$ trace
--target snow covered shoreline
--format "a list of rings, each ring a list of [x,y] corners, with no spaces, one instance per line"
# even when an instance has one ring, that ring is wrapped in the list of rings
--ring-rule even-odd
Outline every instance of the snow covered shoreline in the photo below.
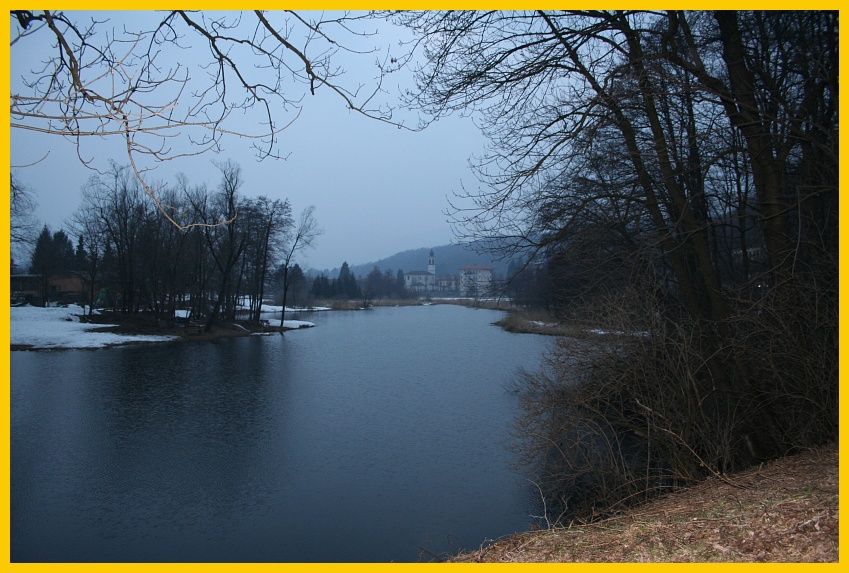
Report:
[[[90,348],[104,348],[116,345],[143,342],[158,342],[174,340],[177,336],[125,335],[111,332],[103,332],[103,328],[117,325],[94,324],[80,322],[79,317],[84,312],[81,306],[55,307],[44,308],[28,306],[10,307],[10,344],[14,347],[19,346],[33,349]]]
[[[158,335],[126,334],[104,331],[104,329],[118,325],[88,323],[80,322],[79,316],[85,313],[81,306],[72,305],[67,307],[49,307],[45,308],[28,306],[10,307],[10,346],[14,348],[23,348],[37,350],[60,349],[95,349],[127,344],[174,341],[183,337],[174,335]],[[312,322],[285,320],[286,329],[296,329],[315,326]],[[263,307],[263,312],[280,312],[281,307]],[[280,320],[269,320],[269,327],[280,327]]]

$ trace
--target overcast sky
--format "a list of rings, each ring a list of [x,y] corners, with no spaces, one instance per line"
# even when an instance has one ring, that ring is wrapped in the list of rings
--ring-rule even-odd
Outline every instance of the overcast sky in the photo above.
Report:
[[[453,238],[447,220],[448,198],[463,187],[474,188],[479,184],[467,165],[470,157],[482,154],[485,140],[469,118],[448,117],[417,133],[400,129],[346,110],[341,99],[320,90],[316,96],[306,96],[301,116],[281,135],[280,150],[286,160],[267,159],[258,163],[249,142],[235,137],[224,139],[224,151],[218,155],[208,154],[163,164],[156,171],[153,178],[173,183],[176,173],[184,172],[192,183],[205,182],[214,189],[221,175],[212,162],[232,159],[241,165],[244,184],[242,191],[245,195],[289,199],[295,214],[313,204],[318,224],[325,231],[314,247],[300,256],[301,266],[318,269],[339,267],[343,261],[356,265],[377,260],[403,250],[446,244]],[[93,172],[79,163],[74,146],[58,137],[14,129],[10,135],[12,167],[21,182],[33,191],[38,205],[36,217],[55,231],[67,227],[66,221],[79,204],[80,190]],[[86,142],[85,150],[102,168],[110,158],[123,165],[128,161],[120,140]],[[33,51],[22,54],[11,49],[12,81],[33,62]],[[348,76],[358,73],[357,64],[345,61]],[[36,166],[14,169],[42,158],[48,156]],[[415,125],[415,118],[407,114],[405,123]]]

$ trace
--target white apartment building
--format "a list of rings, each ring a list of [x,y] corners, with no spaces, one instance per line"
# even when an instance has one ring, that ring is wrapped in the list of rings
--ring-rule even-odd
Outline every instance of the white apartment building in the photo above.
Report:
[[[468,265],[460,268],[459,292],[463,296],[472,296],[476,297],[488,294],[492,281],[493,267],[482,265]]]

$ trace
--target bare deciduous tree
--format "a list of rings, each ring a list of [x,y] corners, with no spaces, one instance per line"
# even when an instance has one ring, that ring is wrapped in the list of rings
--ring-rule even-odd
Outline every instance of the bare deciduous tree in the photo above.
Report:
[[[308,206],[301,214],[297,224],[288,239],[288,243],[284,250],[281,265],[283,276],[283,292],[280,329],[283,333],[287,296],[290,285],[288,278],[290,267],[294,261],[294,255],[312,246],[314,242],[323,232],[318,226],[314,215],[315,206]]]
[[[31,192],[27,190],[14,174],[10,174],[10,239],[12,243],[29,244],[34,241],[38,225],[33,217],[33,213],[36,204]]]
[[[256,321],[260,320],[266,285],[269,274],[269,266],[274,264],[275,259],[284,247],[285,236],[294,226],[289,201],[271,200],[267,197],[261,196],[255,199],[247,201],[241,215],[250,237],[245,256],[246,275],[250,305],[251,319]]]
[[[157,163],[221,149],[223,138],[228,135],[251,139],[259,159],[280,156],[280,135],[298,116],[307,96],[326,89],[339,97],[343,105],[370,118],[391,122],[391,109],[378,103],[384,67],[379,65],[369,88],[358,78],[348,81],[335,58],[342,52],[374,54],[374,47],[361,47],[371,34],[360,25],[369,15],[253,11],[213,13],[181,11],[136,12],[131,20],[116,13],[76,13],[16,10],[11,12],[12,59],[16,51],[31,50],[43,55],[40,67],[26,72],[11,94],[11,128],[59,136],[72,141],[83,164],[94,165],[94,158],[88,156],[82,142],[90,138],[114,138],[123,143],[130,164],[148,194],[175,226],[187,224],[174,218],[144,174]]]

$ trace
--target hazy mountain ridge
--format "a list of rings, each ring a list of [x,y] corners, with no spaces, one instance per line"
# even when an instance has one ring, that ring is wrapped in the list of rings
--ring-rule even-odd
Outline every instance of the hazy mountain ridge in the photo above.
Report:
[[[495,275],[503,277],[506,273],[508,261],[496,261],[486,255],[479,254],[462,245],[450,244],[433,247],[437,275],[458,275],[460,267],[476,264],[492,266]],[[388,269],[395,273],[399,270],[406,272],[427,270],[428,257],[431,247],[421,247],[400,252],[376,261],[360,264],[353,264],[348,261],[351,270],[355,276],[366,276],[376,265],[383,273]],[[339,273],[339,267],[326,272],[328,277],[333,278]]]

